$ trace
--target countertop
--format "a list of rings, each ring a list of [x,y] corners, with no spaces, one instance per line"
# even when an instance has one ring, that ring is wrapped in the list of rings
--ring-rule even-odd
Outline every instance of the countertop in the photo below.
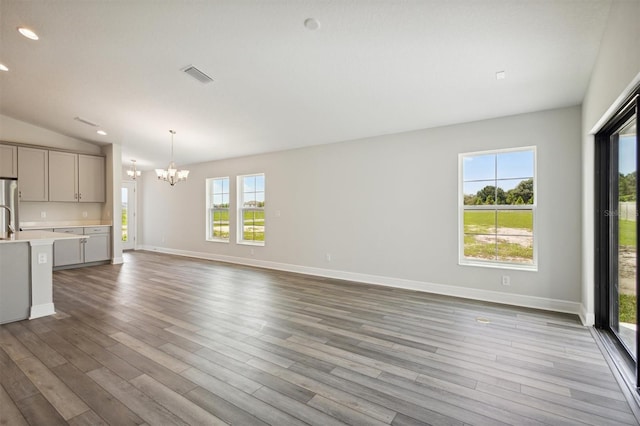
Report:
[[[57,228],[68,228],[85,227],[108,226],[113,226],[110,222],[91,220],[80,221],[76,220],[77,221],[67,221],[45,222],[20,222],[20,228],[24,230],[37,230]]]
[[[76,239],[89,238],[89,235],[81,235],[35,230],[31,230],[29,231],[20,231],[11,235],[11,239],[0,239],[0,244],[25,242],[50,240],[51,241],[66,239]]]

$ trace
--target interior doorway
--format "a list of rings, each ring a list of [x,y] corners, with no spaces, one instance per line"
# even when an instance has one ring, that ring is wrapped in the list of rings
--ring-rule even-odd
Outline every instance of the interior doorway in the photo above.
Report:
[[[136,181],[123,181],[121,191],[122,215],[121,242],[123,250],[134,250],[136,247]]]

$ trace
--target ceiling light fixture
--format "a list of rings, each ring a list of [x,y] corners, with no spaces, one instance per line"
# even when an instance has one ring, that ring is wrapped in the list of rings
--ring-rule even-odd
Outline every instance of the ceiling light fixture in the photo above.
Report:
[[[0,64],[0,71],[9,71],[9,68],[5,65],[1,63]]]
[[[32,40],[39,40],[39,36],[33,31],[27,28],[23,27],[18,27],[18,29],[19,33],[23,35],[25,37]]]
[[[497,72],[496,73],[496,80],[504,80],[506,77],[506,72],[504,71],[499,71]]]
[[[98,130],[96,133],[103,136],[105,136],[108,134],[103,130]]]
[[[141,176],[141,171],[137,170],[136,167],[136,160],[134,159],[131,160],[132,165],[130,169],[126,171],[127,175],[133,180],[136,180],[137,177]]]
[[[155,169],[157,176],[158,180],[166,181],[172,186],[181,181],[186,181],[188,177],[189,170],[179,170],[177,169],[173,160],[173,153],[174,135],[177,133],[173,130],[168,130],[171,134],[171,160],[167,169]]]

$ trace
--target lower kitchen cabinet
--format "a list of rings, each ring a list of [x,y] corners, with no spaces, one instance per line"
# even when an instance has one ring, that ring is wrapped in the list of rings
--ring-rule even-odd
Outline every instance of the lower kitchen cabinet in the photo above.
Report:
[[[108,261],[111,257],[110,234],[111,226],[97,226],[91,227],[54,228],[54,232],[72,233],[78,235],[87,235],[87,238],[72,240],[59,240],[54,242],[54,268],[63,267],[75,266],[79,267],[94,262]]]
[[[54,254],[54,261],[53,266],[55,267],[79,264],[84,263],[83,243],[83,239],[74,239],[70,240],[59,240],[55,241],[53,250]],[[83,235],[83,228],[54,228],[54,232],[68,233],[70,234]]]
[[[86,263],[109,260],[111,256],[110,243],[110,227],[103,226],[96,227],[84,228],[84,234],[91,236],[84,242],[84,262]]]

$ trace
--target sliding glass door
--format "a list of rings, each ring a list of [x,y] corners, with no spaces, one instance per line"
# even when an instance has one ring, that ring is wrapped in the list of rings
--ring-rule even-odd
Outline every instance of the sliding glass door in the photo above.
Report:
[[[617,210],[614,210],[610,224],[612,234],[617,236],[611,246],[611,257],[615,258],[611,288],[610,307],[611,316],[610,327],[633,358],[637,359],[637,344],[636,339],[637,309],[636,285],[637,279],[637,230],[636,226],[637,186],[637,161],[636,118],[634,116],[611,136],[612,148],[617,151],[617,165],[611,182],[612,188],[612,193],[616,192]]]
[[[639,332],[638,327],[638,230],[637,226],[638,212],[638,187],[637,183],[639,148],[637,129],[639,96],[636,94],[604,127],[596,136],[596,263],[595,267],[596,285],[596,326],[610,333],[619,350],[635,367],[636,372],[635,376],[636,386],[640,383],[638,365]]]

